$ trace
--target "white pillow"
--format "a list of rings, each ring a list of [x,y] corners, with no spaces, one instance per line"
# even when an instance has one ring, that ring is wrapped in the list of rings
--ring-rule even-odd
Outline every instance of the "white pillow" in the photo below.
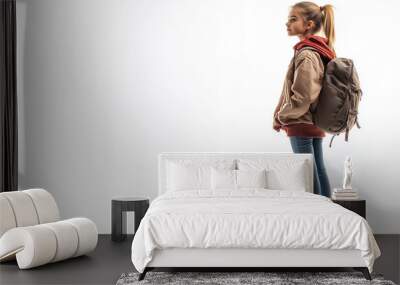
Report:
[[[236,170],[237,180],[237,187],[238,189],[243,188],[267,188],[267,173],[266,169],[261,169],[263,170],[254,169],[256,170]]]
[[[211,189],[216,190],[228,189],[235,190],[242,188],[267,188],[267,178],[265,169],[259,170],[239,170],[221,169],[211,168]]]
[[[213,167],[211,170],[211,187],[213,190],[224,189],[231,189],[236,190],[236,170],[226,169],[217,169]]]
[[[281,190],[306,191],[307,183],[308,179],[306,169],[307,165],[304,160],[303,162],[294,163],[282,165],[279,168],[271,169],[267,172],[268,188],[272,189]]]
[[[267,189],[279,190],[306,191],[307,187],[309,183],[309,174],[306,161],[302,160],[287,160],[283,159],[279,160],[269,159],[239,159],[238,162],[238,168],[241,170],[252,170],[259,169],[257,170],[267,169]]]
[[[198,189],[211,189],[211,166],[207,166],[187,165],[169,162],[167,168],[168,166],[167,185],[167,191],[178,191]]]

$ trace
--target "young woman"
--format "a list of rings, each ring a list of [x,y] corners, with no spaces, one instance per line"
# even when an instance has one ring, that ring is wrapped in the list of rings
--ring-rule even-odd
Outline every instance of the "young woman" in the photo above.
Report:
[[[316,106],[323,79],[325,64],[336,57],[333,45],[335,39],[333,9],[332,5],[319,6],[311,2],[300,2],[292,6],[286,25],[289,36],[297,36],[300,40],[294,47],[294,57],[289,65],[280,99],[274,113],[273,124],[273,129],[279,132],[281,128],[287,133],[294,153],[311,153],[314,157],[314,193],[330,197],[330,185],[323,160],[322,143],[325,133],[313,124],[311,109]]]

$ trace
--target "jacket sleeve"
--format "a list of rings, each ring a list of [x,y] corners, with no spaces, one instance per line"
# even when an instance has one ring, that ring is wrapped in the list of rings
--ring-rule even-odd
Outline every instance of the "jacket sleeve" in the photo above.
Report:
[[[293,119],[299,118],[308,112],[311,104],[317,100],[322,87],[322,82],[324,70],[323,68],[314,55],[306,54],[307,55],[299,54],[296,63],[296,67],[290,96],[285,104],[281,108],[277,115],[278,120],[283,124],[284,124]]]
[[[284,97],[283,99],[283,95],[281,95],[279,99],[279,101],[274,111],[274,118],[280,109],[282,105]]]

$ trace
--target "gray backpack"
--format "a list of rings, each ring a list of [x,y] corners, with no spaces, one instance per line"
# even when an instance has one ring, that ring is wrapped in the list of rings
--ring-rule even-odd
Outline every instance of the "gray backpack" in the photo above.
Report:
[[[351,59],[343,58],[334,58],[325,65],[325,71],[322,88],[317,101],[311,105],[310,110],[313,115],[313,120],[314,124],[324,131],[333,135],[329,145],[331,147],[334,137],[345,132],[345,141],[348,141],[349,132],[355,125],[360,128],[357,118],[358,112],[358,108],[362,95],[358,74]],[[306,47],[302,49],[316,50],[310,47]]]

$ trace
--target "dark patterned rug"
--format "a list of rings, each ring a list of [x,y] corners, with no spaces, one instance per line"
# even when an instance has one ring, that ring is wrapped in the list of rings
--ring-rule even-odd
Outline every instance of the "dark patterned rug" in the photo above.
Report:
[[[144,280],[138,281],[139,273],[132,273],[122,274],[116,284],[117,285],[155,284],[160,285],[169,284],[173,285],[198,284],[229,285],[238,284],[242,285],[251,284],[283,285],[312,284],[344,285],[363,284],[395,285],[394,281],[384,280],[383,275],[372,274],[372,281],[366,280],[361,272],[156,272],[152,271],[147,273]]]

